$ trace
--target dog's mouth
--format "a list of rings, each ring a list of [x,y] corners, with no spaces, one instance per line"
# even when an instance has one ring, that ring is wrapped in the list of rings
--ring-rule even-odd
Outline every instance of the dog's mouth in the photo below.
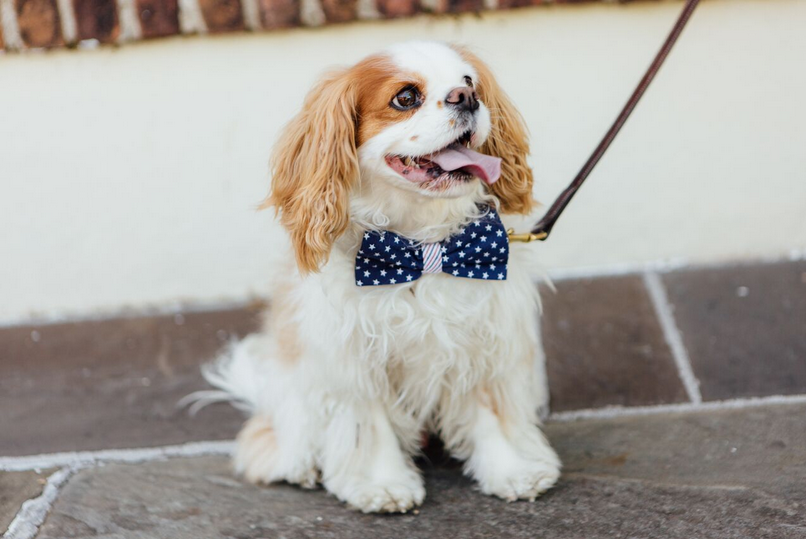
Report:
[[[389,167],[396,171],[402,177],[427,189],[444,189],[457,182],[467,182],[477,177],[488,184],[492,184],[499,179],[501,172],[501,159],[483,154],[470,149],[474,133],[468,130],[450,144],[435,152],[418,156],[387,155],[385,159]]]

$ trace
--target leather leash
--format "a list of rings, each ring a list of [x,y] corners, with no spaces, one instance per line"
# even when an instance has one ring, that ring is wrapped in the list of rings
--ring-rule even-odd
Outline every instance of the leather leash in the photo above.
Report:
[[[507,233],[510,241],[521,242],[541,241],[546,240],[559,217],[607,150],[631,114],[664,62],[700,0],[687,0],[682,12],[663,45],[635,90],[612,125],[587,161],[568,187],[562,191],[556,200],[542,218],[529,233],[516,234],[513,229],[509,229]]]

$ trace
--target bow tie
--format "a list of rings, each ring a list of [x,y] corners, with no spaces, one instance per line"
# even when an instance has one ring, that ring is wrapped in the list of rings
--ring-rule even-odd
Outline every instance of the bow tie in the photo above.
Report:
[[[466,225],[458,234],[438,243],[418,243],[390,231],[366,231],[356,258],[355,272],[356,286],[372,286],[396,284],[415,281],[425,273],[444,273],[458,277],[487,280],[506,280],[509,248],[506,230],[498,215],[492,208],[487,213]]]

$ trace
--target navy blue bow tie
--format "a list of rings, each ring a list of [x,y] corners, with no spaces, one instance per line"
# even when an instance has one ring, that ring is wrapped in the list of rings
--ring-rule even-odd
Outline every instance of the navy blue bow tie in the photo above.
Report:
[[[396,284],[415,281],[425,273],[444,273],[458,277],[488,280],[506,280],[509,248],[506,230],[498,215],[492,208],[483,216],[469,223],[455,235],[442,242],[421,244],[389,231],[368,231],[364,233],[362,243],[356,258],[355,272],[356,286],[372,286]]]

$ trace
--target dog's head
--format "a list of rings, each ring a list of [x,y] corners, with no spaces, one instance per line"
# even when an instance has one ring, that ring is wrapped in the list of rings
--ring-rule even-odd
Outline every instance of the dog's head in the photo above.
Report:
[[[298,265],[303,272],[315,271],[327,260],[333,241],[348,228],[350,194],[368,190],[413,193],[419,205],[435,200],[470,197],[479,190],[480,181],[497,200],[504,213],[527,213],[532,207],[532,173],[527,164],[528,143],[524,122],[485,64],[467,50],[438,43],[414,42],[395,46],[384,53],[369,57],[350,68],[336,72],[322,80],[308,95],[302,109],[285,130],[272,158],[272,190],[267,204],[276,206],[293,241]]]

